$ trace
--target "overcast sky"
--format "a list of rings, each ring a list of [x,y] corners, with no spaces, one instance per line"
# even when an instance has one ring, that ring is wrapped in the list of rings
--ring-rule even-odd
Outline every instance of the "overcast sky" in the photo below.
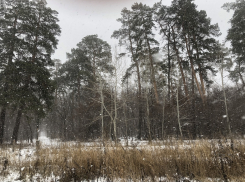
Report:
[[[60,59],[62,62],[66,62],[66,53],[71,51],[70,50],[76,47],[76,44],[82,40],[82,38],[88,35],[97,34],[99,38],[100,38],[106,41],[112,46],[117,45],[117,40],[110,38],[114,30],[120,29],[120,24],[116,21],[120,16],[121,11],[125,6],[129,9],[134,2],[141,2],[144,4],[151,6],[156,2],[159,2],[159,0],[47,0],[48,6],[55,10],[59,12],[58,17],[60,21],[59,24],[62,30],[61,36],[59,38],[59,44],[57,49],[52,57],[56,59]],[[230,26],[228,22],[232,15],[232,12],[228,13],[220,7],[226,2],[235,2],[235,0],[195,0],[198,10],[206,10],[208,17],[212,18],[212,23],[218,23],[222,34],[219,38],[220,42],[224,41],[227,31]],[[162,0],[162,3],[166,5],[170,5],[172,0]]]

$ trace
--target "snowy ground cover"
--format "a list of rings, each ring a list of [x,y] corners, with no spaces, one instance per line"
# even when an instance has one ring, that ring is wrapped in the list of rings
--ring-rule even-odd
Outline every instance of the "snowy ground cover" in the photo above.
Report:
[[[104,147],[101,141],[87,142],[63,142],[57,139],[52,140],[44,136],[40,136],[40,149],[37,148],[35,144],[29,144],[26,142],[21,142],[14,146],[10,145],[1,146],[0,155],[0,181],[6,182],[19,181],[17,182],[32,181],[69,181],[150,181],[221,181],[230,179],[232,181],[239,179],[243,179],[244,175],[243,166],[245,163],[245,149],[244,140],[235,140],[235,149],[231,150],[229,140],[187,140],[181,141],[173,139],[162,141],[154,141],[150,143],[147,141],[140,141],[135,138],[130,138],[127,143],[126,139],[121,139],[117,146],[112,142],[105,142]]]

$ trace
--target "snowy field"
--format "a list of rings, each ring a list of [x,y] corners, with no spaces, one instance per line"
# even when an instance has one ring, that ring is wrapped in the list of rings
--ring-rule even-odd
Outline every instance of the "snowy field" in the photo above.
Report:
[[[27,182],[31,181],[44,182],[55,182],[68,181],[66,182],[75,181],[76,176],[70,179],[62,177],[68,172],[78,170],[75,168],[59,166],[62,162],[59,161],[66,160],[67,165],[79,161],[84,151],[88,151],[91,152],[91,161],[96,152],[106,153],[112,151],[118,150],[131,151],[135,151],[141,153],[146,153],[148,155],[152,153],[166,152],[166,156],[170,158],[165,160],[170,161],[172,156],[171,152],[180,151],[179,158],[181,158],[181,153],[185,153],[187,151],[195,153],[195,151],[202,153],[202,146],[208,146],[207,149],[213,148],[214,151],[207,151],[206,158],[202,157],[203,161],[209,160],[208,157],[217,150],[217,151],[230,146],[230,141],[225,141],[219,142],[219,140],[209,140],[178,141],[173,139],[162,141],[154,141],[150,143],[147,141],[139,141],[134,138],[130,138],[127,143],[125,139],[121,139],[117,147],[113,142],[106,142],[105,147],[103,147],[100,141],[88,142],[63,142],[59,140],[51,140],[44,136],[39,137],[40,143],[40,149],[37,149],[36,144],[29,144],[26,142],[21,142],[14,146],[11,145],[2,147],[0,153],[0,182]],[[185,182],[192,181],[190,182],[205,181],[226,181],[221,177],[225,177],[225,168],[220,178],[210,177],[196,179],[195,177],[187,176],[182,176],[177,173],[172,176],[147,176],[141,179],[135,179],[131,177],[121,177],[117,175],[111,175],[108,179],[108,174],[99,173],[103,176],[93,176],[92,179],[78,180],[76,181],[131,181],[160,181],[164,182],[181,181]],[[241,150],[237,149],[236,155],[240,157],[239,160],[244,158],[245,153],[241,154]],[[244,140],[236,140],[237,144],[244,146]],[[96,163],[94,160],[90,165],[91,169]],[[40,170],[40,166],[45,163],[45,167]],[[147,158],[143,156],[142,160],[147,162]],[[198,154],[193,154],[193,158],[197,158]],[[52,164],[56,164],[55,170],[51,169],[54,165]],[[222,164],[222,160],[219,154],[219,158]],[[241,175],[237,179],[242,180]],[[223,164],[218,168],[222,169]],[[224,162],[228,163],[226,158]],[[80,153],[76,153],[78,149]],[[210,159],[213,161],[217,159]],[[189,155],[188,152],[185,156]],[[119,157],[118,160],[122,160]],[[153,171],[155,170],[153,165]],[[227,176],[228,179],[231,176]]]

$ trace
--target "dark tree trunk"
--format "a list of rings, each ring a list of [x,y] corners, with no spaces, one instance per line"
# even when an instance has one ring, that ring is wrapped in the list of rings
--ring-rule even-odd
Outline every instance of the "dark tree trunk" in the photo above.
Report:
[[[142,95],[141,86],[140,75],[139,66],[137,63],[137,74],[138,78],[137,76],[138,80],[138,105],[139,109],[138,107],[139,111],[139,126],[138,139],[141,139],[142,135],[142,131],[143,127],[142,128],[143,119],[143,115],[142,100]]]
[[[141,83],[140,70],[138,61],[134,58],[133,45],[130,33],[129,35],[130,47],[131,54],[133,59],[133,61],[136,65],[137,72],[138,88],[138,95],[137,93],[138,99],[138,103],[139,111],[138,109],[139,115],[139,125],[137,126],[139,126],[138,130],[139,128],[138,135],[138,139],[141,139],[142,135],[142,130],[143,116],[142,99],[141,87]]]
[[[15,142],[16,143],[17,142],[19,129],[21,119],[22,115],[22,113],[24,106],[20,106],[19,110],[18,111],[15,124],[13,132],[12,139],[11,143],[13,144]]]
[[[193,139],[196,139],[197,137],[197,127],[196,112],[196,107],[195,100],[196,102],[195,93],[195,87],[194,83],[195,85],[194,76],[192,73],[192,109],[191,107],[193,118]]]
[[[168,41],[167,45],[168,49],[168,94],[169,102],[171,98],[170,94],[171,90],[170,92],[171,88],[171,64],[170,49],[170,39],[168,36]]]
[[[4,132],[5,121],[6,111],[6,106],[4,106],[1,111],[0,118],[0,144],[4,143],[3,142]]]
[[[33,133],[32,128],[30,123],[28,121],[28,126],[30,133],[30,142],[33,143]]]
[[[151,48],[148,37],[146,35],[145,39],[146,38],[148,50],[149,57],[151,72],[151,79],[153,86],[155,98],[157,105],[159,102],[159,98],[157,90],[157,85],[155,76],[155,72],[154,68],[152,55],[151,52]]]
[[[179,66],[179,70],[180,68],[182,78],[185,91],[186,96],[187,98],[189,97],[188,88],[187,86],[185,77],[183,69],[181,62],[181,59],[179,55],[179,52],[176,45],[177,44],[175,38],[175,34],[173,26],[170,28],[172,28],[173,44],[174,49],[176,53],[177,59]]]
[[[168,43],[167,41],[168,56],[168,74],[167,72],[168,76],[168,98],[170,102],[171,96],[170,92],[171,94],[171,60],[170,49],[171,39],[170,41],[171,34],[169,26],[168,25],[169,30],[168,28],[168,33],[167,35],[166,31],[163,31],[164,35],[167,37]],[[166,29],[162,27],[164,26],[158,21],[158,23],[162,30],[165,30]]]
[[[197,78],[196,75],[195,69],[194,66],[193,56],[190,49],[190,45],[188,43],[191,41],[187,40],[187,38],[185,35],[185,39],[186,47],[189,59],[191,67],[192,73],[194,77],[196,84],[198,90],[202,100],[204,106],[206,104],[205,101],[204,93],[202,91]],[[188,38],[189,40],[189,37]]]

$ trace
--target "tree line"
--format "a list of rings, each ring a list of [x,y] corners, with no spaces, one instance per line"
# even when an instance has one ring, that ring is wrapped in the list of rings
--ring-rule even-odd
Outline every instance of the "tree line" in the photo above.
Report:
[[[230,41],[231,49],[226,48],[224,44],[218,43],[217,38],[221,33],[218,24],[212,24],[210,19],[204,10],[198,10],[193,0],[173,0],[170,6],[163,5],[161,1],[150,7],[141,3],[134,3],[130,9],[124,8],[121,12],[121,17],[117,20],[121,25],[120,29],[113,31],[112,38],[118,39],[119,45],[112,50],[110,45],[96,35],[89,35],[83,38],[67,55],[67,61],[63,64],[58,60],[51,60],[50,56],[55,49],[58,42],[57,37],[60,33],[56,11],[49,9],[45,3],[25,0],[21,3],[14,3],[9,0],[6,7],[1,9],[0,54],[1,58],[0,97],[1,110],[0,123],[0,142],[7,140],[17,141],[19,127],[21,139],[32,139],[39,130],[45,131],[49,137],[67,140],[111,139],[117,142],[119,137],[136,137],[140,139],[164,139],[168,137],[189,138],[195,139],[205,137],[215,138],[223,136],[231,137],[244,135],[245,104],[244,89],[245,53],[244,20],[245,0],[238,0],[233,3],[225,3],[223,8],[234,13],[230,21],[231,25],[225,41]],[[215,84],[212,79],[213,75],[218,75],[221,79],[221,85]],[[130,61],[130,66],[124,71],[122,64]],[[232,85],[226,85],[227,77],[235,83]]]

